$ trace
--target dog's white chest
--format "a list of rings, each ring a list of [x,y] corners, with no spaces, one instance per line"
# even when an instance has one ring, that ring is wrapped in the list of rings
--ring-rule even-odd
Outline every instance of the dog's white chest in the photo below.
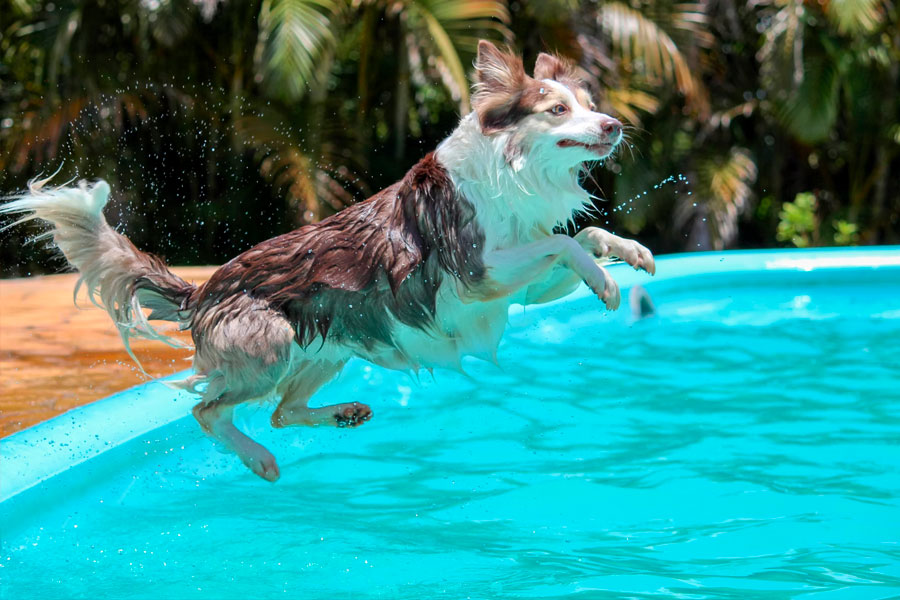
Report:
[[[427,331],[396,323],[394,330],[395,349],[383,347],[360,352],[362,357],[387,368],[403,370],[438,367],[460,370],[462,356],[472,356],[490,361],[496,361],[496,350],[506,326],[510,300],[505,298],[482,302],[465,303],[447,286],[443,286],[437,297],[436,330]]]

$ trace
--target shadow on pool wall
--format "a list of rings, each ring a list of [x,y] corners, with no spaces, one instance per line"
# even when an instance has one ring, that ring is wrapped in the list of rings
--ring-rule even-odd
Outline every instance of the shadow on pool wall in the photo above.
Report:
[[[377,417],[358,431],[324,428],[270,430],[267,409],[245,409],[236,423],[271,448],[283,465],[281,481],[272,486],[248,473],[236,457],[216,451],[189,416],[194,398],[151,382],[1,440],[3,460],[3,577],[9,593],[87,598],[98,587],[125,591],[124,597],[270,597],[290,592],[308,597],[577,597],[591,590],[630,595],[689,594],[693,597],[831,592],[876,598],[900,592],[900,550],[895,543],[900,485],[895,452],[900,423],[896,352],[900,331],[900,247],[841,250],[738,252],[661,257],[656,278],[614,266],[622,290],[639,285],[652,297],[656,314],[636,321],[627,309],[608,314],[585,289],[550,305],[513,308],[497,365],[467,360],[468,377],[443,370],[413,378],[356,361],[313,399],[368,398]]]

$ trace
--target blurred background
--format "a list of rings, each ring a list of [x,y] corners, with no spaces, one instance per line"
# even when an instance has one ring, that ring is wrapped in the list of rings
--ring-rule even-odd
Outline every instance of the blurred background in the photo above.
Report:
[[[393,182],[452,130],[469,106],[469,82],[477,39],[484,37],[522,52],[529,72],[539,51],[554,51],[576,61],[601,108],[628,124],[628,146],[593,172],[583,185],[598,196],[595,214],[581,218],[641,241],[656,253],[707,249],[900,243],[900,14],[895,0],[618,1],[388,0],[0,0],[0,194],[16,192],[35,176],[61,170],[54,180],[105,178],[114,186],[107,218],[142,248],[164,256],[172,264],[219,264],[258,241],[323,218]],[[24,244],[33,232],[17,227],[0,239],[0,275],[7,277],[59,271],[63,264],[41,248]]]

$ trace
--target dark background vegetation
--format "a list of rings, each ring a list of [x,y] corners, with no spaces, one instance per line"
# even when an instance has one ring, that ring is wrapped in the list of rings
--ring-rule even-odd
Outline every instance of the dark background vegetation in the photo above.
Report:
[[[55,0],[0,0],[0,192],[14,193],[35,176],[60,170],[54,182],[77,178],[107,178],[115,191],[107,217],[142,248],[162,255],[173,264],[216,264],[261,240],[324,217],[392,182],[450,132],[468,106],[468,82],[476,41],[483,36],[522,51],[529,70],[538,51],[551,50],[577,61],[600,106],[629,124],[629,146],[594,172],[584,185],[600,197],[594,221],[621,234],[636,237],[657,253],[685,250],[900,242],[900,22],[896,1],[877,0],[697,0],[546,1],[460,0]],[[46,250],[26,244],[30,231],[20,228],[5,232],[0,243],[3,277],[52,271],[61,267]]]

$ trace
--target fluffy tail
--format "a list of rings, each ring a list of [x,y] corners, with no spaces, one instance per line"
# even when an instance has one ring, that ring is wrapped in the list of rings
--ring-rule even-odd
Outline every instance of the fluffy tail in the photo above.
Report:
[[[0,214],[23,214],[20,219],[7,227],[35,219],[49,222],[53,227],[34,241],[50,238],[81,275],[74,292],[76,297],[82,284],[86,285],[91,302],[108,312],[118,329],[127,350],[139,367],[143,368],[130,347],[130,337],[137,337],[158,340],[174,347],[185,347],[182,343],[156,330],[148,323],[148,319],[178,322],[181,329],[189,328],[193,310],[188,304],[195,287],[169,271],[162,260],[157,257],[140,251],[126,238],[110,228],[102,213],[110,192],[109,184],[101,180],[91,185],[83,181],[76,186],[44,189],[47,179],[30,184],[27,192],[0,206]],[[152,310],[145,316],[144,308]]]

